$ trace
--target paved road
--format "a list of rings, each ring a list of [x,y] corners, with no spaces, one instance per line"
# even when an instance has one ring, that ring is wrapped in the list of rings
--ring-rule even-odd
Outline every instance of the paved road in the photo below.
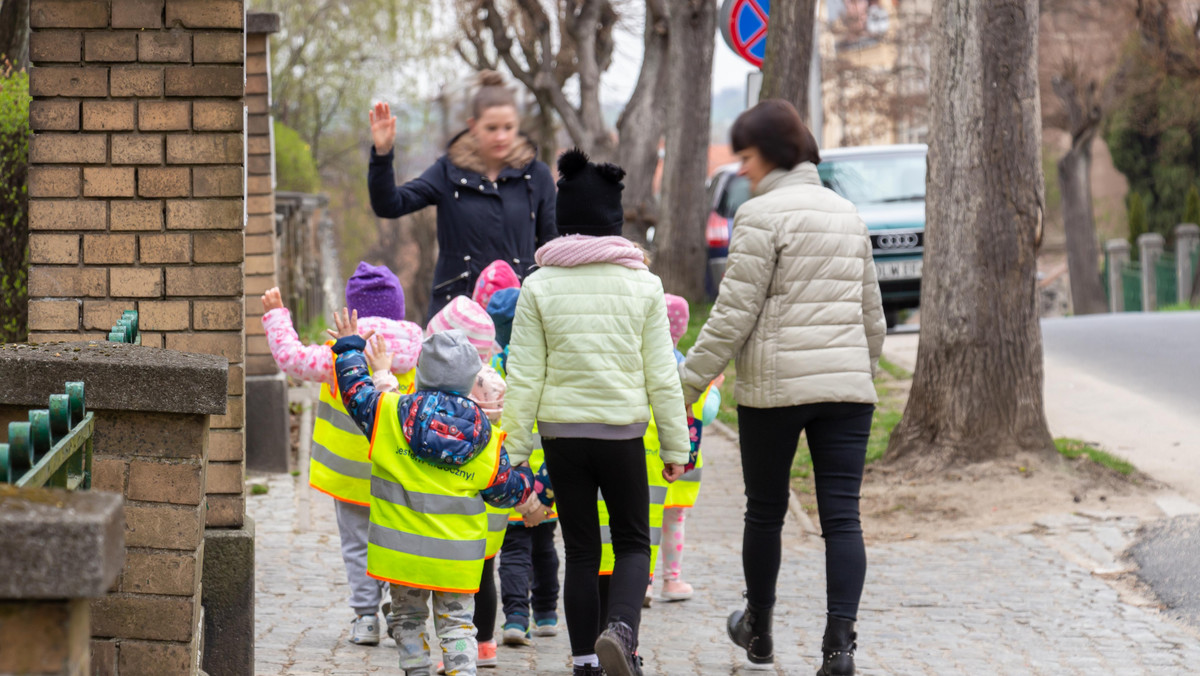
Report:
[[[1136,520],[1063,515],[1044,518],[1035,526],[991,530],[932,541],[914,541],[869,546],[870,568],[858,628],[860,673],[867,675],[947,674],[1002,675],[1033,674],[1091,676],[1192,673],[1200,660],[1200,636],[1138,600],[1121,593],[1104,580],[1122,569],[1119,554],[1129,543],[1139,525]],[[269,494],[249,498],[248,511],[257,523],[256,673],[260,676],[397,674],[397,655],[390,639],[371,649],[346,644],[350,615],[331,502],[287,474],[268,477]],[[732,438],[706,434],[706,474],[700,501],[689,521],[684,575],[698,587],[698,598],[680,604],[657,603],[644,614],[642,648],[649,675],[737,674],[743,657],[724,637],[724,616],[741,602],[740,560],[742,489],[739,460]],[[776,630],[777,674],[802,675],[816,671],[823,624],[823,544],[819,538],[805,533],[793,517],[786,526]],[[565,674],[568,645],[565,634],[522,649],[500,648],[501,667],[481,674]]]
[[[1109,382],[1169,405],[1184,415],[1200,420],[1200,312],[1164,312],[1160,313],[1121,313],[1043,320],[1042,327],[1046,358],[1088,371]],[[1194,442],[1200,449],[1200,438]]]
[[[1153,588],[1156,594],[1170,607],[1172,613],[1200,628],[1200,567],[1196,566],[1200,559],[1200,516],[1181,516],[1148,525],[1141,534],[1141,538],[1131,550],[1132,557],[1139,566],[1139,577]]]

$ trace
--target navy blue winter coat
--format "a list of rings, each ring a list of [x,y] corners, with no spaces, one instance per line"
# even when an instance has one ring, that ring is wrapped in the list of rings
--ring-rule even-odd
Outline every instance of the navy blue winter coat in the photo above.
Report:
[[[557,236],[555,216],[555,185],[548,166],[536,160],[537,148],[522,135],[507,157],[508,164],[494,182],[487,179],[484,164],[476,151],[473,137],[464,131],[454,138],[443,155],[419,177],[400,186],[395,185],[392,152],[379,157],[372,147],[368,178],[371,206],[378,217],[397,218],[431,205],[437,205],[437,236],[439,248],[428,320],[456,295],[471,295],[477,278],[486,266],[499,259],[509,262],[522,279],[535,267],[534,255],[537,248]]]

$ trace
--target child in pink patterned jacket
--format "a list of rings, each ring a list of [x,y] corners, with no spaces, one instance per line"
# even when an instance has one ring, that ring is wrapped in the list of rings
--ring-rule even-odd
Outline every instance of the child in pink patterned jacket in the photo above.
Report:
[[[348,641],[358,645],[378,645],[380,638],[378,613],[387,585],[367,576],[367,534],[369,519],[369,492],[370,464],[366,457],[367,442],[346,414],[333,408],[340,408],[339,398],[330,394],[336,391],[335,356],[328,344],[304,345],[296,333],[288,310],[283,305],[278,288],[272,288],[263,295],[264,315],[262,320],[271,353],[283,372],[296,379],[322,383],[322,403],[318,413],[318,429],[330,430],[331,439],[319,439],[316,433],[310,472],[311,486],[334,497],[343,558],[351,591],[349,604],[355,615]],[[347,306],[357,313],[359,334],[383,340],[387,350],[367,349],[377,387],[388,381],[394,389],[399,385],[392,374],[407,374],[415,368],[422,338],[420,327],[403,319],[405,313],[403,291],[396,276],[384,266],[373,266],[362,261],[346,285]],[[376,353],[391,352],[390,366],[373,358]],[[330,474],[330,467],[341,468],[341,474]],[[360,450],[363,462],[354,462]],[[366,465],[365,477],[359,468]]]

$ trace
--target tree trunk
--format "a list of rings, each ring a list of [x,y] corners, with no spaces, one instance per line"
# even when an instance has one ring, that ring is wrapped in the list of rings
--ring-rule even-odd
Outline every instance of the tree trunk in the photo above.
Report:
[[[791,102],[806,122],[810,123],[808,94],[816,0],[775,0],[771,3],[769,28],[762,71],[763,75],[760,99],[779,98]]]
[[[702,299],[706,256],[705,223],[706,216],[705,181],[708,165],[708,140],[710,131],[711,85],[716,6],[711,0],[674,0],[669,14],[668,79],[666,98],[668,107],[660,225],[657,232],[655,270],[661,277],[666,291],[698,303]]]
[[[1096,240],[1090,184],[1091,156],[1091,143],[1094,135],[1094,131],[1072,145],[1074,146],[1057,162],[1062,203],[1073,314],[1080,315],[1108,312],[1108,305],[1100,277],[1099,260],[1099,247]]]
[[[658,209],[654,193],[654,179],[658,164],[658,151],[663,130],[664,92],[667,85],[668,20],[665,2],[649,0],[647,4],[644,38],[644,57],[635,90],[617,122],[618,139],[617,162],[627,171],[623,201],[625,216],[624,235],[634,241],[645,242],[647,228],[657,222]]]
[[[1044,203],[1041,163],[1041,120],[1036,65],[1039,0],[937,0],[931,25],[938,27],[933,39],[926,241],[920,345],[912,390],[903,420],[892,434],[887,458],[914,471],[932,471],[948,466],[1015,456],[1020,452],[1055,456],[1043,406],[1043,354],[1036,304],[1036,239]]]
[[[0,0],[0,59],[6,58],[18,70],[29,67],[29,0]]]

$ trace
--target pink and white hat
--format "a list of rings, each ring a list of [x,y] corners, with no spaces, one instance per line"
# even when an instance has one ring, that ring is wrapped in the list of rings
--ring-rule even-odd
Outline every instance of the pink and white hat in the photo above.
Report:
[[[469,341],[477,350],[483,363],[487,363],[491,359],[495,337],[495,328],[492,319],[479,304],[464,296],[456,296],[431,319],[425,331],[426,336],[452,329],[457,329],[465,333]]]
[[[668,317],[670,333],[673,343],[677,344],[681,338],[687,331],[690,314],[689,305],[686,299],[676,295],[664,294]]]
[[[493,294],[502,289],[520,287],[520,281],[516,273],[511,266],[505,260],[495,260],[482,271],[476,283],[473,294],[472,299],[482,307],[486,308]]]

